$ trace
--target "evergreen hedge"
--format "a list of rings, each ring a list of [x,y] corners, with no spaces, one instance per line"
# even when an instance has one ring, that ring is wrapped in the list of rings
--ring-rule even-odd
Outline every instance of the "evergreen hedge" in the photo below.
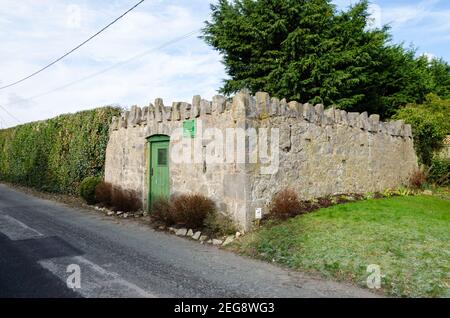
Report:
[[[71,114],[66,114],[47,120],[29,123],[0,131],[0,180],[35,188],[42,191],[70,194],[78,194],[78,188],[81,181],[88,176],[102,177],[104,173],[105,154],[109,136],[109,125],[113,116],[120,114],[120,109],[113,107],[104,107]]]

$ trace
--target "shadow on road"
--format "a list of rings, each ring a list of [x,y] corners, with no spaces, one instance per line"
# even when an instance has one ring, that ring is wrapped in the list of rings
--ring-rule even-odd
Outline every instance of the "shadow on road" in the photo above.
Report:
[[[78,298],[82,296],[67,287],[65,282],[61,280],[50,272],[39,265],[36,261],[57,257],[81,255],[83,253],[57,237],[50,237],[30,239],[13,241],[3,234],[0,233],[0,298]]]

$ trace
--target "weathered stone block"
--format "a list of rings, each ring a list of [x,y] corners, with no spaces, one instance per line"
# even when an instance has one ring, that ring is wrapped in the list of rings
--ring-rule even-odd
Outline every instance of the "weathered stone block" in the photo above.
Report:
[[[127,111],[123,113],[122,114],[119,121],[119,127],[122,128],[127,128],[128,123],[129,111]]]
[[[358,127],[359,118],[360,114],[356,112],[349,112],[348,114],[347,112],[348,122],[349,126],[352,127]]]
[[[146,106],[142,108],[142,113],[141,118],[139,124],[141,125],[145,125],[147,124],[148,110],[148,106]]]
[[[379,128],[380,118],[380,116],[376,114],[371,114],[369,118],[369,131],[372,132],[378,132]]]
[[[163,110],[164,106],[163,101],[161,98],[157,98],[156,100],[155,98],[155,120],[158,122],[162,122],[163,120]]]
[[[182,119],[190,119],[191,117],[191,104],[185,102],[181,102],[180,106],[180,110]]]
[[[366,112],[364,112],[360,114],[358,123],[358,127],[361,129],[368,131],[369,129],[369,124],[368,113]]]
[[[234,96],[232,106],[232,116],[234,120],[244,120],[246,116],[246,110],[248,106],[249,102],[249,94],[246,92],[242,91],[240,92]]]
[[[336,108],[333,107],[329,108],[325,110],[324,111],[324,115],[328,117],[333,122],[335,122],[335,109]]]
[[[194,95],[192,101],[192,106],[191,117],[192,119],[197,118],[200,116],[200,110],[201,96],[199,95]]]
[[[271,99],[270,110],[270,115],[273,116],[277,116],[279,113],[280,104],[280,100],[277,98],[273,98]]]
[[[410,124],[406,124],[404,127],[404,136],[407,137],[411,138],[413,137],[412,132],[412,128]]]
[[[166,121],[171,121],[172,119],[172,107],[166,107],[166,106],[162,108],[163,112],[162,111],[163,115],[163,120]]]
[[[255,118],[257,115],[257,109],[256,100],[253,96],[249,95],[249,101],[248,106],[246,110],[246,114],[247,118]]]
[[[315,122],[320,125],[322,122],[324,114],[324,105],[320,104],[318,104],[314,106],[315,112]]]
[[[341,118],[340,122],[344,125],[349,125],[348,115],[346,111],[344,110],[340,110],[340,120]]]
[[[212,103],[206,100],[202,99],[200,103],[200,112],[201,116],[208,115],[210,115],[212,112]]]
[[[155,107],[150,103],[148,107],[147,120],[147,125],[148,125],[152,124],[155,120]]]
[[[397,136],[404,136],[404,128],[405,124],[403,120],[399,120],[394,122],[394,135]]]
[[[378,132],[383,134],[387,134],[388,132],[387,126],[386,123],[380,121],[379,123],[379,127]]]
[[[180,121],[181,119],[181,110],[180,112],[181,103],[179,102],[173,102],[172,107],[172,120],[175,121]]]
[[[110,128],[112,131],[120,129],[119,128],[119,118],[115,116],[114,117],[113,115],[111,124]]]
[[[281,116],[285,116],[287,114],[288,106],[287,101],[286,99],[282,99],[280,102],[279,109],[279,113]]]
[[[301,112],[300,114],[299,111],[302,111],[302,107],[299,106],[301,106],[298,102],[294,101],[292,101],[288,103],[288,112],[287,116],[291,118],[296,118],[300,116],[303,117]]]
[[[268,93],[262,92],[257,92],[255,96],[256,100],[257,111],[257,115],[261,118],[265,118],[270,116],[270,97]]]
[[[221,114],[225,111],[226,103],[226,99],[224,96],[220,95],[217,95],[213,97],[212,104],[212,112],[215,114]]]
[[[130,127],[133,127],[139,124],[140,123],[141,113],[141,109],[137,106],[135,105],[131,107],[128,120],[128,124],[126,124]]]
[[[341,111],[338,109],[334,109],[334,123],[339,124],[342,122]]]
[[[308,103],[307,103],[303,105],[303,116],[306,121],[311,122],[315,119],[315,111],[312,105]]]

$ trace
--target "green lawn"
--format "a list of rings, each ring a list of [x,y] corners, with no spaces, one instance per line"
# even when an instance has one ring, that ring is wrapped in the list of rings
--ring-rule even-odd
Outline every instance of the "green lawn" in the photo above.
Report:
[[[366,270],[369,264],[379,264],[382,276],[381,291],[394,296],[421,297],[449,297],[450,253],[450,201],[433,196],[412,196],[363,201],[334,206],[306,215],[300,216],[278,224],[270,224],[244,237],[232,247],[245,254],[273,262],[277,262],[298,270],[317,272],[328,278],[352,282],[365,287],[368,274]]]

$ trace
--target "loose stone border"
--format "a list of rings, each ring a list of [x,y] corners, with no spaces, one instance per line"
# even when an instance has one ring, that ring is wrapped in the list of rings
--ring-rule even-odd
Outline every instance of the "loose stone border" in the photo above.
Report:
[[[171,227],[159,226],[158,229],[163,231],[166,230],[171,233],[175,234],[177,236],[189,238],[195,241],[197,241],[201,244],[206,244],[204,243],[211,244],[217,246],[226,246],[232,243],[236,239],[244,235],[240,232],[235,232],[237,234],[220,237],[210,237],[206,235],[202,235],[202,231],[195,231],[192,229]]]
[[[212,237],[205,235],[200,231],[196,231],[192,229],[188,228],[183,228],[167,227],[162,225],[155,227],[150,225],[153,229],[173,234],[180,237],[184,237],[192,240],[197,241],[201,244],[210,244],[216,246],[226,246],[232,243],[236,239],[242,236],[244,234],[241,232],[237,232],[233,235],[224,236],[220,237]],[[150,215],[146,212],[142,211],[135,212],[131,212],[113,211],[106,208],[93,205],[89,207],[103,213],[107,216],[111,217],[126,218],[137,218],[146,217]]]
[[[122,218],[138,218],[148,216],[148,213],[143,211],[128,212],[118,211],[113,211],[108,209],[104,207],[101,207],[94,205],[90,207],[98,211],[102,212],[107,216],[114,216]]]

